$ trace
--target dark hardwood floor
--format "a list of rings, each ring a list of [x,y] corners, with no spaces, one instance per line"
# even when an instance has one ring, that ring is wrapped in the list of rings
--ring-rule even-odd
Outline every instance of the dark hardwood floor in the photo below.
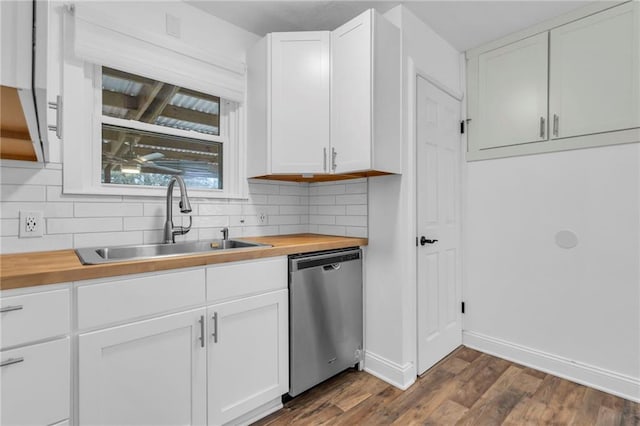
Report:
[[[454,352],[419,378],[413,386],[403,392],[364,372],[347,371],[286,403],[283,409],[259,421],[256,425],[452,425],[640,425],[640,405],[575,383],[461,346]]]

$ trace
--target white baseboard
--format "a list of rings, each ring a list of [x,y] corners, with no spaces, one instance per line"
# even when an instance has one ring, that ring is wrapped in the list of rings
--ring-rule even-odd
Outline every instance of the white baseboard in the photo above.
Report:
[[[533,368],[581,384],[636,402],[640,402],[640,379],[570,360],[559,356],[470,331],[463,331],[463,344],[471,348]]]
[[[400,365],[386,359],[376,354],[367,351],[365,352],[364,367],[365,371],[394,386],[402,390],[408,389],[416,380],[416,373],[414,365],[411,363]]]

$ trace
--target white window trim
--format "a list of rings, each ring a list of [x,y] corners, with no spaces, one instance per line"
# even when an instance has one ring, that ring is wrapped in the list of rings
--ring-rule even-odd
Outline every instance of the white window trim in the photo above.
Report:
[[[220,107],[220,136],[211,135],[109,117],[102,118],[101,66],[83,63],[83,72],[68,70],[65,63],[65,73],[76,74],[72,76],[64,75],[72,80],[83,74],[83,82],[75,81],[74,88],[85,88],[85,90],[68,90],[64,93],[66,105],[75,104],[74,110],[81,115],[65,121],[65,126],[73,125],[78,126],[73,137],[65,139],[64,162],[65,171],[72,171],[63,175],[64,180],[63,193],[74,194],[165,197],[166,187],[139,186],[112,184],[102,184],[101,179],[101,127],[103,122],[122,123],[126,127],[157,132],[198,139],[223,143],[222,169],[223,189],[188,189],[190,197],[217,199],[248,199],[248,188],[245,163],[246,145],[244,134],[244,109],[242,104],[222,99]],[[81,129],[78,123],[90,122],[90,130]],[[81,149],[78,145],[88,141],[88,150]]]

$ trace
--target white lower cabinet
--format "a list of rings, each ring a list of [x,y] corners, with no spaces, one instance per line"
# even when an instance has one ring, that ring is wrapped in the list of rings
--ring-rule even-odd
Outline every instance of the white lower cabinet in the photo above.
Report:
[[[208,425],[221,425],[233,420],[279,397],[288,391],[288,296],[287,289],[212,305],[207,310],[209,322],[208,387]]]
[[[79,425],[206,425],[207,377],[206,360],[205,308],[187,311],[79,335]]]
[[[69,418],[70,404],[70,348],[69,337],[0,352],[0,424],[4,426],[21,425],[49,425],[60,422]]]

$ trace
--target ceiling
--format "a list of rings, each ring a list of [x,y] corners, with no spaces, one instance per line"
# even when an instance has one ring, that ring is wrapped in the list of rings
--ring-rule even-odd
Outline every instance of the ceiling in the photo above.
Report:
[[[313,0],[301,1],[220,1],[186,0],[192,5],[258,35],[262,36],[269,32],[280,31],[333,30],[361,12],[372,7],[383,13],[399,4],[403,4],[454,47],[461,52],[583,6],[592,2],[579,0],[503,1],[458,1],[454,0],[444,1],[317,1]]]

